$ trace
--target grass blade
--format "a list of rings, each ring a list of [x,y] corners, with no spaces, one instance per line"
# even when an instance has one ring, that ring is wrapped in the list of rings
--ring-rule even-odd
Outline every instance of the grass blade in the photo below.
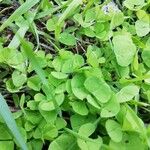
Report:
[[[18,48],[19,44],[20,46],[20,41],[17,36],[18,35],[23,38],[24,37],[26,32],[28,31],[29,27],[27,26],[21,26],[16,33],[16,35],[14,35],[13,39],[11,41],[8,46],[10,48],[14,49]]]
[[[61,16],[58,21],[58,26],[60,26],[60,25],[67,17],[67,15],[68,17],[70,13],[71,14],[82,2],[82,0],[73,0],[69,5],[68,7]]]
[[[17,142],[18,142],[20,146],[23,150],[27,150],[27,147],[22,136],[19,131],[15,121],[11,113],[11,111],[10,111],[8,106],[5,100],[1,94],[0,95],[0,114],[4,120],[8,127],[12,133],[12,134],[15,138]]]
[[[23,4],[9,17],[0,27],[0,33],[2,31],[8,26],[17,18],[19,18],[19,16],[20,16],[30,9],[31,8],[40,1],[38,0],[28,0]]]
[[[49,85],[49,83],[47,79],[46,78],[45,72],[44,71],[40,66],[39,62],[35,56],[33,51],[29,44],[23,39],[20,38],[21,43],[24,51],[26,55],[31,63],[33,68],[41,80],[43,84],[49,92],[45,92],[45,94],[48,96],[46,97],[51,97],[54,105],[56,109],[58,109],[58,105],[54,98],[52,93],[50,92],[52,91]]]
[[[67,6],[70,2],[70,0],[61,5],[56,7],[57,8],[51,8],[45,11],[41,12],[40,12],[36,15],[35,19],[39,19],[45,17],[54,13],[58,11],[58,10],[63,8]]]
[[[75,9],[81,4],[82,4],[82,0],[73,0],[69,5],[67,8],[60,17],[57,23],[57,25],[55,31],[55,36],[56,42],[57,42],[59,35],[61,31],[61,25],[64,20],[73,12],[74,12]]]

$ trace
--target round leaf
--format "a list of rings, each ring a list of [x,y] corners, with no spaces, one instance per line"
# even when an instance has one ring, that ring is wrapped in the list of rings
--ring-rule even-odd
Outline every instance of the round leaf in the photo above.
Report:
[[[102,103],[106,103],[110,98],[112,94],[112,92],[110,88],[106,82],[96,77],[88,77],[85,82],[84,85],[87,90],[97,98],[98,102]]]
[[[107,118],[108,117],[112,117],[116,115],[117,115],[118,111],[119,113],[120,107],[119,102],[118,102],[116,97],[114,94],[109,101],[105,104],[104,105],[101,111],[101,117]]]
[[[65,33],[61,33],[59,38],[59,42],[63,43],[64,44],[69,46],[73,46],[76,45],[76,40],[74,36],[74,35],[64,32]]]
[[[76,101],[71,103],[73,110],[77,113],[81,115],[87,115],[88,114],[88,110],[86,104],[82,101]]]
[[[123,35],[118,35],[114,37],[113,40],[114,47],[114,51],[117,61],[119,65],[125,67],[129,65],[133,60],[134,56],[136,52],[136,48],[130,37],[131,36]]]
[[[109,136],[110,136],[112,140],[116,142],[120,142],[122,139],[122,130],[120,124],[113,120],[110,120],[110,119],[106,121],[106,129]]]

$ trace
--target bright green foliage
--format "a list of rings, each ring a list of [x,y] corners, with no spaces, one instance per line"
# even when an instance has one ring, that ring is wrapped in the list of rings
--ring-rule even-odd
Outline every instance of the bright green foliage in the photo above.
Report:
[[[55,140],[51,143],[48,150],[63,150],[61,149],[66,150],[67,150],[71,148],[73,150],[74,150],[78,149],[77,142],[76,144],[76,139],[71,135],[67,134],[63,134],[60,136]]]
[[[2,0],[0,3],[0,36],[0,90],[3,96],[0,96],[0,150],[12,150],[16,149],[41,150],[45,149],[52,150],[146,150],[150,149],[150,70],[150,18],[149,14],[150,10],[150,0],[118,0],[114,1],[106,0],[56,0],[52,1],[46,0],[25,0],[14,1],[8,0]]]
[[[68,33],[61,33],[59,39],[60,42],[66,45],[71,46],[75,45],[76,43],[75,37],[72,35]]]
[[[82,100],[85,98],[86,98],[87,94],[88,94],[86,89],[84,87],[84,82],[86,78],[85,77],[83,74],[76,74],[78,75],[74,76],[71,82],[72,90],[74,95],[78,98]]]
[[[55,17],[50,19],[49,19],[46,24],[47,29],[50,31],[54,31],[56,26],[57,20],[59,18]]]
[[[144,50],[142,53],[142,58],[145,64],[150,68],[150,58],[149,60],[150,56],[150,50]]]
[[[109,137],[110,136],[112,140],[116,142],[120,142],[122,139],[122,135],[123,133],[122,132],[121,125],[115,121],[113,120],[107,120],[106,123],[106,129],[108,133]]]
[[[122,102],[126,102],[131,100],[136,96],[139,94],[139,88],[135,85],[131,85],[133,84],[126,86],[120,90],[117,94],[117,97],[118,101],[122,103]]]
[[[82,102],[78,101],[80,102],[76,101],[74,102],[72,102],[71,105],[74,111],[79,114],[82,115],[87,115],[88,114],[88,110],[86,104],[85,103],[81,101]]]
[[[118,111],[119,113],[120,107],[120,106],[116,96],[114,95],[112,95],[111,99],[106,103],[103,105],[101,112],[101,117],[107,118],[108,117],[112,117],[116,115],[117,115]]]
[[[117,63],[121,66],[125,67],[129,65],[133,60],[134,54],[135,56],[136,48],[133,42],[132,41],[131,37],[127,35],[118,35],[114,37],[113,40],[114,47],[114,51],[117,61]]]
[[[112,94],[112,92],[110,88],[105,82],[105,81],[99,79],[95,77],[91,77],[87,78],[84,84],[85,88],[94,96],[96,97],[99,103],[106,103],[110,98]]]

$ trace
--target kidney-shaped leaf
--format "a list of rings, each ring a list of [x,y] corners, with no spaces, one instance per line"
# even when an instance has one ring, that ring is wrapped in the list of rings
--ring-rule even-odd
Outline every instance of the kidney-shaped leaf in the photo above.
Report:
[[[85,103],[86,102],[80,101],[76,101],[71,103],[73,110],[77,113],[81,115],[87,115],[88,113],[88,109]]]
[[[118,111],[119,113],[120,107],[119,102],[118,102],[116,97],[114,94],[111,99],[105,104],[104,105],[101,111],[101,117],[105,117],[104,118],[108,117],[112,117],[116,115],[117,115]]]
[[[110,119],[106,121],[106,129],[108,133],[108,134],[112,140],[116,142],[120,142],[122,139],[122,130],[120,124],[113,120]]]
[[[131,37],[126,35],[118,35],[113,38],[114,51],[117,61],[119,65],[124,67],[129,65],[133,60],[136,50],[136,48],[133,42],[132,41]]]
[[[69,150],[74,150],[78,149],[78,147],[76,143],[76,139],[71,135],[65,133],[61,135],[56,139],[52,142],[51,143],[48,149],[49,150],[66,150],[71,149]]]
[[[87,91],[84,87],[85,76],[82,74],[78,74],[76,75],[75,75],[71,81],[71,85],[73,93],[76,97],[82,100],[85,98],[86,98],[86,97],[88,93]]]
[[[138,86],[137,86],[133,84],[134,85],[130,85],[126,86],[120,90],[117,94],[117,98],[120,103],[129,101],[133,99],[133,97],[134,97],[139,93],[139,89]]]
[[[142,53],[142,58],[145,64],[150,68],[150,50],[144,50]]]
[[[104,81],[96,77],[88,77],[85,81],[84,85],[87,90],[97,98],[98,102],[102,103],[106,103],[110,98],[112,94],[112,92],[108,84]]]

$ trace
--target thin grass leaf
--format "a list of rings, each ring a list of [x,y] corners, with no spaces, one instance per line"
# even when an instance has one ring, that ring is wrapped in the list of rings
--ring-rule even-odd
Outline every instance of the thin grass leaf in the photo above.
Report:
[[[19,145],[20,145],[21,149],[26,150],[28,149],[22,136],[19,131],[15,121],[12,115],[10,110],[9,109],[9,108],[5,100],[1,94],[0,95],[0,114],[5,122],[12,133],[12,134],[15,138]]]
[[[0,33],[2,31],[8,26],[17,18],[19,18],[19,16],[20,16],[26,12],[36,4],[40,1],[38,0],[33,0],[35,1],[31,0],[28,0],[23,4],[9,17],[0,27]]]
[[[16,49],[20,44],[20,41],[17,36],[15,36],[18,35],[23,38],[24,37],[26,32],[27,32],[29,28],[26,24],[26,26],[21,26],[16,33],[11,41],[8,46],[10,48]]]
[[[81,4],[82,4],[82,0],[73,0],[69,5],[67,8],[60,17],[57,23],[57,25],[55,31],[55,39],[58,40],[59,35],[61,31],[61,25],[64,20],[73,12],[74,12],[77,7]]]
[[[20,38],[22,46],[23,46],[23,49],[26,55],[31,63],[33,68],[41,80],[43,84],[49,92],[48,92],[48,93],[44,91],[47,96],[48,97],[52,97],[53,105],[54,103],[55,108],[58,108],[58,104],[57,103],[53,97],[53,95],[54,94],[50,93],[50,91],[52,91],[49,85],[49,83],[47,79],[46,78],[45,72],[44,71],[40,66],[39,62],[35,56],[33,51],[32,50],[32,49],[28,43],[23,39]]]
[[[58,10],[63,8],[67,6],[70,2],[70,0],[61,5],[55,8],[51,8],[45,11],[41,12],[40,12],[36,15],[35,19],[39,19],[45,17],[54,13],[58,11]]]
[[[74,11],[82,2],[82,0],[73,0],[69,5],[68,7],[61,16],[58,21],[58,24],[56,25],[60,26],[60,25],[67,17],[68,16],[73,12],[74,12]]]
[[[36,32],[34,33],[37,41],[37,50],[39,46],[39,38],[35,24],[33,22],[35,17],[38,10],[38,8],[34,11],[36,12],[32,12],[33,14],[30,18],[30,20],[28,17],[26,21],[23,17],[22,20],[23,18],[23,23],[18,30],[9,44],[8,47],[11,48],[15,49],[18,48],[19,44],[20,46],[20,40],[17,35],[18,35],[22,38],[24,37],[26,33],[29,29],[30,26],[31,30],[33,27],[33,32]]]

